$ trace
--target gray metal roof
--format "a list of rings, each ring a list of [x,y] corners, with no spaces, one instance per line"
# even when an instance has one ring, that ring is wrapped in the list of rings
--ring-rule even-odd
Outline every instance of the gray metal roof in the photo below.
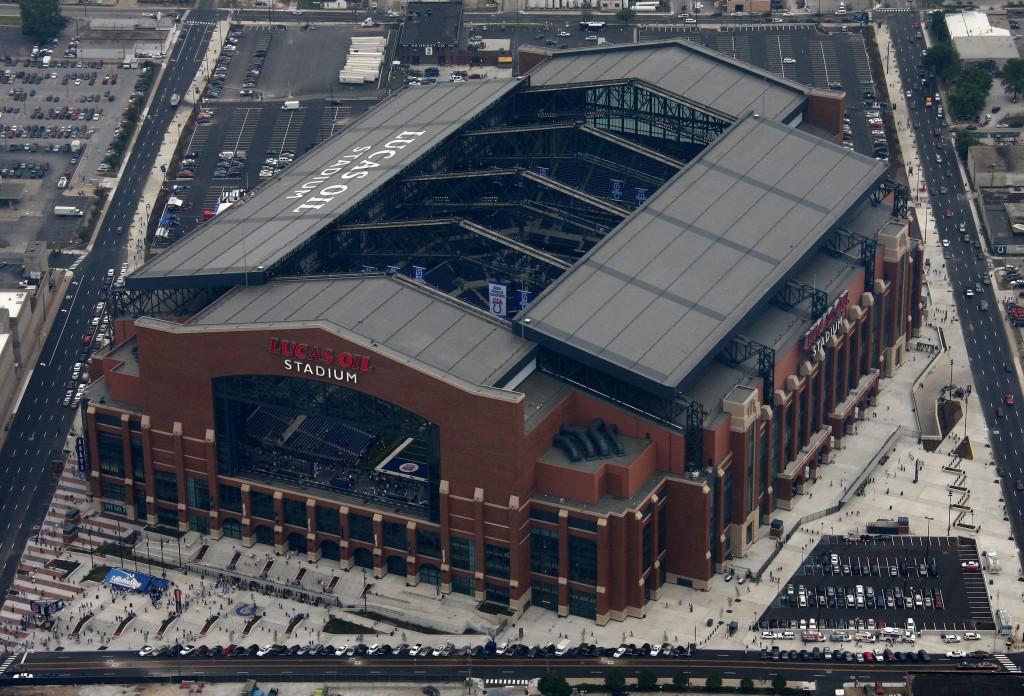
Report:
[[[826,233],[875,186],[887,170],[884,164],[779,123],[750,115],[740,120],[542,294],[520,317],[526,336],[618,376],[643,383],[649,389],[669,394],[714,354],[742,320],[770,296],[779,283],[819,246]]]
[[[784,122],[803,108],[807,87],[690,42],[678,40],[660,42],[553,51],[551,57],[528,73],[531,86],[545,86],[639,78],[683,98],[735,117],[751,111]]]
[[[180,287],[229,286],[243,283],[248,273],[257,282],[264,271],[359,201],[368,196],[495,101],[521,84],[515,80],[492,79],[406,89],[369,111],[337,135],[299,159],[283,173],[264,184],[253,197],[217,216],[134,272],[125,282],[129,289]]]
[[[192,327],[237,329],[243,326],[262,326],[317,325],[380,352],[397,354],[404,361],[415,363],[444,379],[460,379],[473,386],[490,387],[527,357],[534,345],[513,333],[506,324],[430,291],[409,280],[378,275],[312,279],[276,280],[264,285],[235,288],[188,322],[182,329],[187,331]]]
[[[458,45],[463,6],[462,2],[412,2],[408,5],[399,43],[400,46],[453,46]]]

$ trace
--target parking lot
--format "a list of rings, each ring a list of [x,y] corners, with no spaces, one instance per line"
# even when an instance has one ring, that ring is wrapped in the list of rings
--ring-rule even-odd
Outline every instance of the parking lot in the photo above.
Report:
[[[810,551],[796,573],[786,581],[776,578],[779,588],[778,595],[759,621],[764,631],[779,628],[797,631],[806,630],[812,621],[824,639],[856,631],[879,635],[883,629],[895,627],[913,632],[924,630],[943,632],[990,630],[994,627],[988,594],[977,548],[954,537],[883,537],[879,540],[866,540],[850,543],[839,537],[826,537]]]
[[[34,57],[32,45],[25,47],[25,55],[0,61],[0,169],[5,181],[19,182],[24,186],[21,203],[17,208],[0,211],[5,241],[13,243],[41,240],[54,244],[72,242],[84,217],[55,217],[54,206],[65,206],[86,210],[94,187],[99,180],[97,170],[120,122],[120,115],[133,87],[135,70],[122,68],[117,62],[77,60],[73,37],[64,36],[56,44],[39,46]]]

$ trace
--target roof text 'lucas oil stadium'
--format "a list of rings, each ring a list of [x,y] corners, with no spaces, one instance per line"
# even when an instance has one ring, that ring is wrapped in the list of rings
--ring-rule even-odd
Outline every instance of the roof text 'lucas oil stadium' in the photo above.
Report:
[[[305,182],[286,198],[290,199],[302,199],[314,189],[330,180],[340,172],[348,168],[340,177],[343,180],[361,179],[367,176],[370,170],[382,166],[378,159],[390,159],[396,155],[398,150],[404,149],[427,131],[403,131],[394,138],[387,142],[379,149],[366,155],[354,166],[348,167],[364,153],[373,149],[373,145],[353,148],[352,152],[323,170],[316,176]],[[338,183],[325,186],[291,212],[300,213],[309,210],[318,210],[338,196],[348,190],[348,184]]]

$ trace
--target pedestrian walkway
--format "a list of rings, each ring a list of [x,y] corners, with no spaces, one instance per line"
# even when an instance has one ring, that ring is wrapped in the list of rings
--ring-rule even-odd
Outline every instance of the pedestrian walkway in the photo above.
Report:
[[[1022,670],[1005,655],[1006,654],[998,653],[994,655],[995,660],[1008,672],[1015,673],[1021,673]]]

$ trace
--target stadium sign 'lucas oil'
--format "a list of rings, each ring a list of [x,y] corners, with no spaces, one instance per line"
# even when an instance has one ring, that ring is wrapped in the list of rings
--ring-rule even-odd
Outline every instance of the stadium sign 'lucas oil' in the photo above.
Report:
[[[326,378],[345,383],[358,383],[359,373],[373,373],[370,357],[336,350],[296,341],[270,337],[269,353],[284,356],[284,366],[286,370],[304,375]]]

